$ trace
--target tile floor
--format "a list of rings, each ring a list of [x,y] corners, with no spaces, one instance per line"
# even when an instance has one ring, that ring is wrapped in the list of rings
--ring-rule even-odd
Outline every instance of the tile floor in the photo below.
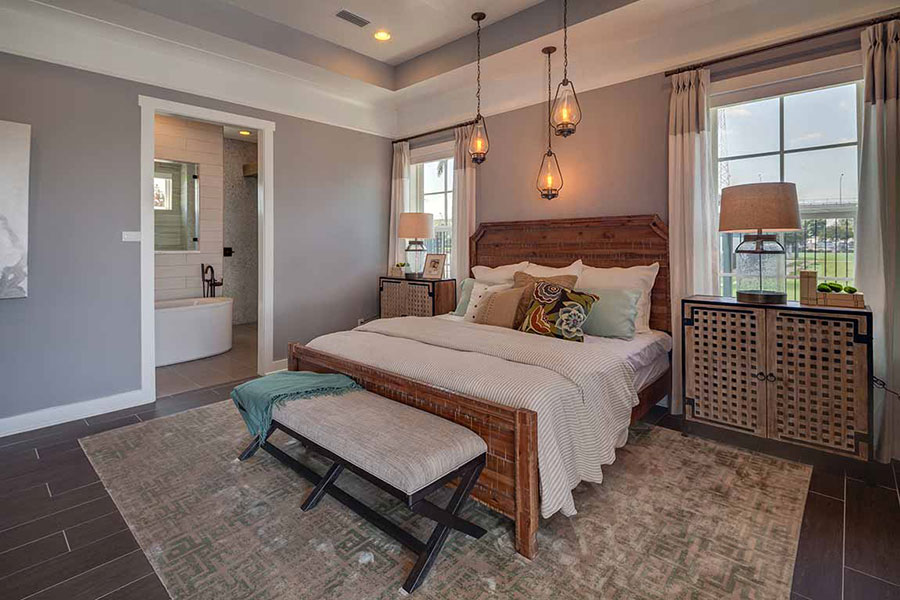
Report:
[[[218,385],[256,375],[257,355],[257,323],[237,325],[233,326],[233,348],[228,352],[207,358],[156,368],[157,397],[159,398]]]

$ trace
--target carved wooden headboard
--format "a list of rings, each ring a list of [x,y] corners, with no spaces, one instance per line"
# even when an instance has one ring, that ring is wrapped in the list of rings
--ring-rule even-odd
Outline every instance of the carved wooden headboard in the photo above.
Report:
[[[587,266],[602,267],[649,265],[658,261],[660,268],[651,295],[650,328],[670,332],[672,328],[669,281],[668,232],[667,226],[657,215],[638,215],[634,216],[482,223],[470,240],[470,264],[493,267],[524,261],[555,267],[563,267],[580,258]]]

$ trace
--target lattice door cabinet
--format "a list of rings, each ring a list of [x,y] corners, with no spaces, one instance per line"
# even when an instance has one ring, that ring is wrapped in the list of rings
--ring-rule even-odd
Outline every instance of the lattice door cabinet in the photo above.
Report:
[[[872,376],[871,311],[860,309],[803,306],[793,302],[776,305],[750,305],[728,298],[694,296],[683,301],[684,385],[685,420],[806,447],[861,460],[871,459],[872,405]]]
[[[433,316],[448,313],[456,308],[456,279],[411,279],[388,277],[381,277],[379,281],[380,299],[380,318],[388,318],[406,316]]]

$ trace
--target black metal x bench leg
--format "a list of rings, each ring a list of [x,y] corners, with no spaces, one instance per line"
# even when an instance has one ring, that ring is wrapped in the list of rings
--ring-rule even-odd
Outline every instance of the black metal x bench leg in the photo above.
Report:
[[[273,421],[273,425],[266,438],[276,429],[280,429],[313,451],[334,461],[323,477],[267,441],[260,445],[256,439],[239,457],[244,461],[261,448],[314,484],[314,488],[304,501],[301,507],[304,511],[314,508],[325,494],[329,494],[337,500],[417,554],[418,558],[402,588],[409,593],[418,588],[423,582],[441,550],[451,529],[456,529],[476,539],[486,534],[484,529],[458,516],[485,466],[486,456],[481,454],[455,470],[448,473],[412,495],[400,490],[316,444],[277,422]],[[429,540],[425,543],[340,488],[335,482],[344,469],[351,471],[399,499],[415,512],[437,522]],[[444,509],[426,500],[425,496],[459,478],[459,482],[450,500]]]
[[[426,545],[425,551],[421,553],[416,563],[410,572],[403,586],[404,590],[409,594],[419,587],[426,577],[442,548],[451,528],[442,522],[438,522]],[[483,463],[474,465],[469,473],[463,475],[445,510],[451,517],[456,517],[464,505],[479,477],[484,466]],[[473,537],[480,538],[485,532],[482,528],[472,525],[479,530]]]
[[[315,507],[326,493],[329,486],[331,486],[344,469],[344,465],[334,462],[323,477],[307,497],[301,506],[301,511],[307,511]]]
[[[250,445],[239,455],[239,460],[244,461],[252,457],[258,450],[261,446],[260,443],[259,438],[254,438]],[[275,426],[273,424],[269,429],[265,437],[266,440],[275,430]]]

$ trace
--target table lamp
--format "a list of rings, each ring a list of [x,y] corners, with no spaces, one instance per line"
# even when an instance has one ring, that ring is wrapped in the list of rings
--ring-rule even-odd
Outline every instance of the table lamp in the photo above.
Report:
[[[737,301],[759,304],[771,304],[786,303],[784,268],[771,270],[764,276],[763,260],[770,256],[783,261],[785,248],[778,240],[775,232],[799,231],[801,227],[796,187],[794,183],[783,183],[773,182],[741,185],[727,187],[722,190],[720,212],[719,231],[725,233],[747,233],[734,251],[737,258],[744,255],[758,256],[758,289],[738,290]]]
[[[398,237],[409,240],[405,251],[408,256],[411,252],[415,261],[410,261],[414,266],[414,271],[409,278],[421,278],[422,269],[426,248],[423,240],[433,238],[434,234],[433,214],[427,213],[406,212],[400,214],[398,225]]]

